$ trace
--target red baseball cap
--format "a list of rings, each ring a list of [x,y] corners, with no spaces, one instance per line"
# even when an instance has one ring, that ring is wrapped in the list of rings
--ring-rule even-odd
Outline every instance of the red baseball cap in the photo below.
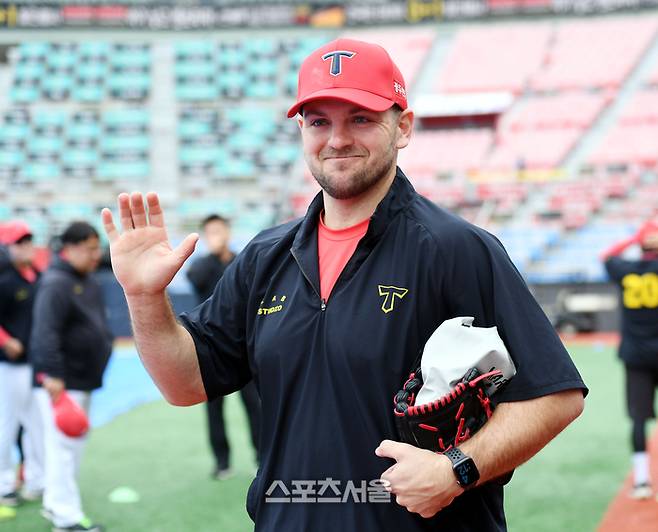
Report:
[[[353,103],[368,110],[377,111],[385,111],[395,104],[406,110],[408,106],[405,82],[400,71],[384,48],[378,45],[356,40],[343,38],[335,40],[311,53],[303,62],[299,70],[297,102],[288,110],[287,116],[291,118],[297,114],[302,106],[311,101],[322,99],[335,99]]]
[[[18,220],[14,220],[1,225],[0,228],[0,242],[7,245],[14,244],[26,236],[32,236],[32,232],[26,223]]]

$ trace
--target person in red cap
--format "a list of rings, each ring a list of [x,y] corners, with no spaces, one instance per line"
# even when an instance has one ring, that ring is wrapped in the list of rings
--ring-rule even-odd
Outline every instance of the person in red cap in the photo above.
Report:
[[[30,334],[32,326],[32,312],[39,274],[33,264],[34,250],[31,231],[28,225],[21,221],[10,221],[0,226],[0,242],[7,248],[7,261],[0,271],[0,505],[17,506],[22,499],[35,500],[41,497],[43,490],[43,447],[41,426],[32,388],[32,368],[28,359]],[[23,426],[22,445],[24,457],[24,483],[20,496],[16,487],[16,467],[12,460],[14,447],[19,430],[19,426]]]
[[[621,341],[618,352],[625,369],[627,411],[632,424],[631,433],[633,484],[630,494],[633,499],[649,499],[653,497],[653,489],[650,474],[649,456],[646,449],[646,424],[649,419],[655,418],[654,403],[655,390],[658,385],[658,222],[650,220],[629,238],[614,244],[601,255],[609,277],[620,288],[621,324]],[[639,248],[641,256],[635,259],[625,258],[624,253],[631,248]]]
[[[36,395],[44,429],[45,461],[45,485],[42,514],[53,522],[53,532],[72,530],[100,532],[104,527],[94,523],[84,514],[77,479],[81,458],[86,442],[86,425],[84,417],[75,414],[89,411],[92,391],[101,387],[104,372],[111,353],[113,339],[108,323],[101,288],[92,274],[98,267],[101,257],[101,247],[96,229],[87,222],[80,221],[70,223],[61,236],[62,248],[42,277],[34,306],[31,347],[34,369],[38,377]],[[75,402],[79,409],[70,404],[69,400]]]
[[[297,101],[287,113],[299,123],[306,163],[321,189],[303,218],[262,232],[230,264],[208,300],[176,320],[164,289],[192,252],[199,235],[189,234],[176,249],[170,248],[158,195],[146,194],[147,214],[142,193],[119,194],[118,207],[123,232],[116,228],[110,209],[103,209],[102,219],[109,239],[114,273],[125,291],[140,357],[165,397],[174,404],[189,405],[231,393],[253,378],[262,399],[261,465],[247,495],[247,509],[257,532],[358,530],[363,531],[505,531],[502,477],[533,455],[581,413],[586,389],[566,350],[499,242],[485,231],[453,215],[418,194],[397,164],[397,155],[411,140],[414,116],[408,105],[405,80],[387,52],[380,45],[340,38],[312,52],[300,66]],[[398,442],[391,400],[407,377],[416,357],[440,323],[455,316],[472,316],[481,327],[497,326],[519,371],[501,393],[494,415],[475,436],[459,446],[464,455],[470,455],[470,476],[458,476],[450,457]]]

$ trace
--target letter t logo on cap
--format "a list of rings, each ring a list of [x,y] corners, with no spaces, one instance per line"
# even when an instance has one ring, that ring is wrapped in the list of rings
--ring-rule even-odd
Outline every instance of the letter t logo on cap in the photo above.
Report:
[[[347,51],[333,51],[335,52],[330,52],[323,55],[322,58],[325,61],[331,58],[331,65],[330,74],[334,76],[340,75],[341,71],[341,57],[352,58],[355,54],[355,52]]]

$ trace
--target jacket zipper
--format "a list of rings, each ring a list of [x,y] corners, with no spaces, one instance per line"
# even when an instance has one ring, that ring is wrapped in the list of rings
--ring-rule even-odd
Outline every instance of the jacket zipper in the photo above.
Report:
[[[304,277],[310,285],[321,303],[320,307],[321,311],[325,312],[327,305],[326,300],[321,297],[316,288],[306,273],[293,249],[290,249],[291,253],[298,265],[298,266]]]

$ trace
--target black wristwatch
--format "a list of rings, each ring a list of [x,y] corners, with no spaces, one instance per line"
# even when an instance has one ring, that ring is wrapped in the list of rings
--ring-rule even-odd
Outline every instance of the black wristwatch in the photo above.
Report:
[[[466,490],[474,486],[480,477],[480,475],[476,465],[472,458],[464,454],[460,449],[455,447],[443,453],[452,462],[453,470],[459,485]]]

